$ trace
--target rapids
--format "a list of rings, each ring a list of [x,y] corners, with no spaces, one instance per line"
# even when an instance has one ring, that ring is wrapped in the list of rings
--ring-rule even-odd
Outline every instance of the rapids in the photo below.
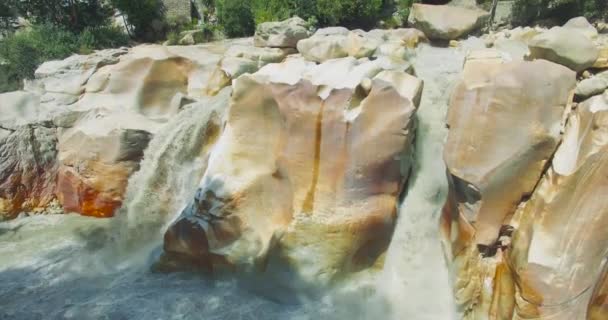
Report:
[[[101,220],[74,215],[22,216],[18,219],[0,224],[0,319],[209,319],[429,319],[450,320],[456,318],[447,269],[438,235],[438,218],[447,190],[442,153],[446,132],[444,121],[451,87],[459,75],[467,48],[483,46],[476,37],[462,42],[460,48],[419,47],[412,57],[417,76],[425,81],[425,86],[417,120],[415,164],[404,199],[399,209],[399,218],[383,271],[376,275],[360,274],[321,297],[302,297],[294,303],[279,302],[275,297],[258,295],[234,280],[218,279],[212,280],[195,274],[185,273],[162,274],[150,271],[150,266],[160,250],[164,228],[194,194],[207,159],[199,157],[203,139],[214,139],[215,129],[202,126],[210,116],[220,120],[223,115],[216,111],[219,105],[226,102],[229,89],[210,101],[198,102],[206,108],[187,108],[161,129],[150,144],[140,170],[131,177],[125,201],[116,218]],[[174,194],[171,199],[160,199],[157,194]]]

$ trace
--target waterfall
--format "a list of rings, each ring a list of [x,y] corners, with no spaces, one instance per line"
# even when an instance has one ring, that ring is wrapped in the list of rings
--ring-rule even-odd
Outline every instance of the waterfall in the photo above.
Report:
[[[448,277],[448,270],[441,246],[439,231],[439,216],[446,197],[448,188],[443,159],[443,147],[447,132],[445,121],[451,90],[461,72],[467,48],[479,47],[483,45],[478,39],[470,38],[457,49],[433,47],[426,45],[421,46],[413,58],[416,75],[424,81],[424,89],[417,115],[418,126],[416,136],[415,164],[410,178],[406,196],[399,209],[399,217],[387,255],[385,266],[377,289],[389,300],[394,317],[398,319],[441,320],[457,319],[455,312],[451,286]]]
[[[224,116],[231,90],[229,88],[222,91],[216,96],[186,106],[179,114],[156,133],[145,153],[140,169],[130,179],[125,199],[114,222],[116,232],[114,242],[126,255],[142,246],[157,247],[161,244],[163,230],[193,197],[206,167],[210,149],[220,135]]]

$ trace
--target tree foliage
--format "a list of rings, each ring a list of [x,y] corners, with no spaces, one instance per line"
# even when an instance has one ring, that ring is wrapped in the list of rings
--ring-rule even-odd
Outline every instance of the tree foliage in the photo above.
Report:
[[[107,24],[113,12],[112,8],[104,0],[6,0],[5,5],[34,24],[52,24],[73,32],[79,32],[88,27],[93,27]]]
[[[252,35],[255,30],[255,22],[251,2],[248,0],[217,0],[216,3],[217,16],[219,22],[227,36],[232,37],[239,37]]]
[[[131,32],[133,37],[140,39],[150,41],[156,40],[163,36],[165,27],[163,2],[160,0],[110,0],[111,4],[125,16],[128,23],[132,28]]]

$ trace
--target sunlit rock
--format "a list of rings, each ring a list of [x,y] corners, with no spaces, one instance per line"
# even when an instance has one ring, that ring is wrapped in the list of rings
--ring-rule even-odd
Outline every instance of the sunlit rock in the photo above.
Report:
[[[530,55],[531,59],[545,59],[568,67],[575,71],[580,72],[594,65],[600,55],[597,46],[586,36],[579,29],[560,27],[555,27],[547,31],[542,33],[531,39],[529,43]]]
[[[490,303],[497,303],[499,292],[487,287],[488,280],[499,284],[503,281],[494,277],[494,268],[505,268],[502,253],[508,246],[505,236],[511,233],[510,229],[505,227],[521,201],[531,194],[561,140],[562,120],[571,102],[573,89],[576,82],[575,73],[566,68],[547,61],[526,62],[522,61],[505,62],[497,51],[487,50],[472,53],[465,64],[462,79],[453,92],[447,121],[449,133],[444,152],[444,156],[450,179],[450,195],[445,207],[442,226],[448,246],[448,255],[452,261],[456,287],[456,297],[463,311],[473,319],[478,319],[474,315],[498,308],[502,314],[510,312],[513,290],[507,282],[500,285],[512,295],[499,299],[506,299],[502,305],[490,307]],[[477,280],[469,282],[467,274],[480,274]]]
[[[570,117],[562,143],[556,153],[551,167],[540,182],[530,200],[516,212],[511,224],[516,228],[513,238],[512,250],[509,255],[514,274],[518,280],[518,320],[540,315],[544,319],[578,319],[584,315],[594,288],[603,286],[598,282],[608,250],[608,235],[605,231],[608,226],[608,206],[605,194],[608,188],[608,95],[593,97],[579,105],[575,113]],[[602,298],[595,295],[593,304]]]
[[[604,71],[593,76],[587,79],[581,80],[577,85],[575,93],[578,97],[586,98],[603,93],[608,87],[608,71]]]
[[[267,22],[261,23],[256,27],[256,31],[254,37],[254,43],[256,47],[292,48],[296,48],[297,42],[308,37],[312,34],[308,29],[308,23],[299,17],[294,17],[292,18],[278,22]]]
[[[243,75],[235,81],[225,129],[211,154],[208,165],[195,198],[165,234],[165,251],[168,260],[186,258],[199,267],[209,270],[231,268],[262,271],[279,264],[286,266],[281,272],[293,271],[306,282],[325,283],[345,272],[357,271],[375,264],[387,247],[395,221],[397,197],[408,175],[414,128],[415,101],[421,86],[420,81],[386,72],[378,61],[358,61],[351,57],[318,65],[301,59],[292,59],[280,64],[272,64],[251,75]]]
[[[453,40],[462,37],[479,28],[489,17],[488,13],[479,9],[469,9],[460,7],[443,5],[429,5],[416,3],[412,6],[409,18],[409,23],[414,27],[422,31],[429,38],[435,40]]]

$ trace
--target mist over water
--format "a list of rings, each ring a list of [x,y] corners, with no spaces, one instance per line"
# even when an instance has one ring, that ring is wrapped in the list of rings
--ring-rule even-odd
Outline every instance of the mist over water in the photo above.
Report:
[[[458,49],[420,46],[412,60],[418,77],[425,81],[421,105],[417,114],[418,124],[416,139],[415,167],[410,178],[408,191],[400,208],[398,221],[383,270],[374,274],[367,272],[355,275],[323,296],[301,297],[292,303],[282,302],[271,294],[281,295],[280,289],[265,296],[243,287],[238,280],[209,279],[199,275],[186,273],[163,274],[150,272],[150,265],[162,244],[163,231],[193,196],[206,165],[203,150],[208,140],[214,139],[214,129],[205,126],[209,118],[219,125],[222,119],[221,104],[227,102],[230,91],[225,89],[218,97],[189,106],[158,132],[148,148],[140,169],[130,180],[125,202],[115,219],[101,220],[72,215],[23,217],[0,225],[0,319],[291,319],[456,319],[446,267],[438,235],[439,213],[447,192],[444,163],[441,156],[446,133],[444,122],[451,87],[459,76],[467,47],[481,47],[480,41],[472,37]]]

